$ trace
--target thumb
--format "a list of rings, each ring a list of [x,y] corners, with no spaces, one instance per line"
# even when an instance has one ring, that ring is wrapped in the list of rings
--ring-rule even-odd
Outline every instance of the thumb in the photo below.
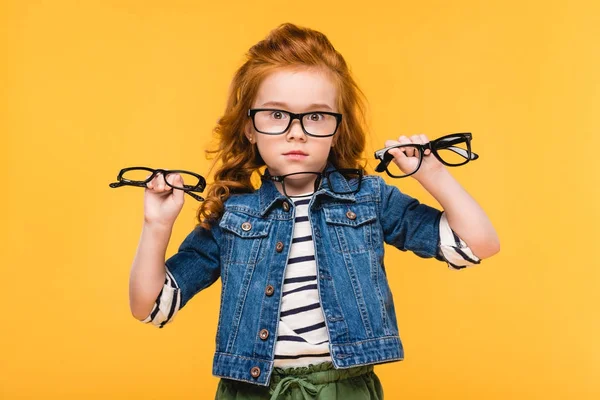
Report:
[[[180,189],[176,189],[174,188],[172,192],[173,198],[177,203],[183,203],[184,199],[184,191]],[[175,174],[173,181],[173,186],[183,187],[184,183],[182,178],[180,174]]]

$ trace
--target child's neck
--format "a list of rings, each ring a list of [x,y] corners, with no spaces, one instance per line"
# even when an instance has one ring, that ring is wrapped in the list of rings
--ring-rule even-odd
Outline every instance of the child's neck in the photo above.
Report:
[[[314,186],[316,178],[315,176],[308,179],[296,180],[286,180],[285,185],[285,193],[280,182],[275,184],[280,193],[285,194],[289,197],[294,197],[312,194],[315,190]]]

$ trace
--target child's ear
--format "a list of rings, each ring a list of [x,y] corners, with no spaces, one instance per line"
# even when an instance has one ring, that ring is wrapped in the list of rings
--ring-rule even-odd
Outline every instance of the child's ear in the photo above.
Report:
[[[251,127],[249,123],[247,123],[244,127],[244,133],[247,139],[250,143],[254,143],[254,135],[251,129]]]

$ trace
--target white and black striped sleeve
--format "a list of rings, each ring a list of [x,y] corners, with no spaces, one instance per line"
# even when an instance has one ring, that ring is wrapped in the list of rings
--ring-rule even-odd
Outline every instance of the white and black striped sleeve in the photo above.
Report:
[[[450,227],[444,212],[443,211],[440,221],[439,231],[440,239],[440,253],[447,263],[449,268],[455,270],[459,270],[474,265],[479,264],[481,260],[476,256],[468,246]]]
[[[181,295],[180,290],[174,278],[167,267],[165,265],[166,274],[165,282],[161,291],[157,297],[153,308],[149,316],[141,321],[147,324],[149,323],[162,329],[167,323],[172,322],[180,307],[181,299]]]

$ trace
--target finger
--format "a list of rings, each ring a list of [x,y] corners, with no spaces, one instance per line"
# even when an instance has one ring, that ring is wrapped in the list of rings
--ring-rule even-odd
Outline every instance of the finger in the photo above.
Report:
[[[396,158],[405,158],[406,156],[404,148],[394,148],[389,150],[389,154],[390,154]]]
[[[150,189],[153,189],[154,187],[154,179],[150,180],[150,181],[146,183],[146,187]],[[150,174],[144,179],[146,180],[152,176],[152,174]]]
[[[182,187],[184,187],[185,182],[184,182],[183,178],[180,174],[176,174],[176,185]]]
[[[394,148],[389,150],[389,154],[390,154],[395,157],[400,156],[404,157],[404,153],[399,149],[398,148]],[[385,143],[385,147],[397,146],[397,145],[401,144],[399,141],[395,140],[387,140]]]
[[[398,141],[394,140],[386,140],[385,145],[385,147],[389,147],[398,145],[400,144]],[[387,152],[393,156],[395,157],[400,153],[399,149],[391,149]]]
[[[166,184],[165,186],[165,182],[163,174],[159,172],[159,173],[156,174],[155,181],[155,186],[156,190],[160,192],[164,191]]]
[[[420,134],[421,143],[424,144],[430,143],[429,142],[429,140],[425,134]],[[432,152],[428,149],[426,149],[424,153],[426,156],[430,154]]]
[[[418,144],[422,144],[422,140],[420,136],[421,135],[412,135],[411,138],[410,137],[412,143]]]
[[[175,189],[171,186],[181,186],[176,182],[180,182],[180,177],[178,181],[177,177],[180,175],[176,173],[170,173],[172,174],[168,174],[166,178],[166,183],[167,181],[169,185],[166,185],[166,189],[169,190]]]
[[[173,192],[173,198],[176,202],[180,204],[184,202],[184,191],[179,189],[174,189]],[[183,187],[184,183],[183,179],[180,174],[173,174],[175,175],[173,178],[172,184],[175,186],[179,187]]]
[[[397,142],[399,141],[391,140],[387,140],[385,143],[385,147],[388,147],[393,146],[401,143]]]
[[[170,181],[169,179],[169,183],[171,183],[171,185],[175,186],[178,188],[183,188],[184,186],[184,182],[183,178],[180,173],[177,173],[169,175]],[[183,190],[181,189],[175,189],[174,187],[174,190]]]
[[[402,152],[408,157],[412,157],[415,156],[415,149],[409,146],[407,147],[402,148]],[[412,144],[412,141],[408,137],[403,135],[399,137],[399,142],[402,144]]]

